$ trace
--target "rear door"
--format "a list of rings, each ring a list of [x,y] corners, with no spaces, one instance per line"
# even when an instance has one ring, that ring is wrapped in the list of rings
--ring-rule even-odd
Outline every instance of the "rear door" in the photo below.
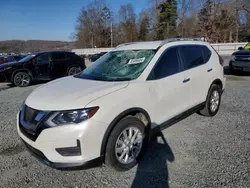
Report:
[[[202,45],[182,45],[180,49],[181,60],[182,60],[184,72],[187,74],[190,79],[191,93],[191,107],[193,107],[199,104],[200,104],[206,100],[209,84],[210,84],[208,74],[212,70],[206,62],[204,58],[203,53]]]
[[[37,57],[36,56],[35,63],[35,67],[36,77],[40,79],[49,79],[50,77],[50,66],[49,68],[50,62],[50,54],[48,53],[44,53],[42,54]]]
[[[57,78],[65,76],[68,60],[65,53],[63,52],[52,52],[51,55],[51,77],[53,78]]]
[[[150,74],[148,79],[149,89],[152,96],[152,100],[155,101],[153,108],[154,108],[154,119],[156,119],[156,124],[161,124],[170,119],[180,114],[188,109],[190,105],[190,83],[188,79],[186,73],[182,72],[182,68],[179,55],[179,46],[174,46],[176,47],[171,47],[165,50],[152,70]]]

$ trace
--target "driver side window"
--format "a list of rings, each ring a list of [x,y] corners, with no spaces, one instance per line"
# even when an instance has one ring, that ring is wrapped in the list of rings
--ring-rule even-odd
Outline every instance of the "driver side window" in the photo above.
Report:
[[[49,62],[49,55],[50,54],[47,53],[43,54],[37,57],[37,64],[48,64]]]

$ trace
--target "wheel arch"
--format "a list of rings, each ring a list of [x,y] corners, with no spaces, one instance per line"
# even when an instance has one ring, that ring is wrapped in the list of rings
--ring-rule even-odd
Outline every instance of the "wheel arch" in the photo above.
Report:
[[[223,89],[223,84],[221,80],[222,79],[217,78],[219,79],[215,79],[212,83],[210,87],[214,84],[218,85],[222,88],[220,89]],[[209,87],[209,89],[210,89],[210,88]]]
[[[31,72],[29,71],[31,70],[25,69],[18,69],[14,71],[13,71],[11,75],[11,81],[12,83],[15,75],[16,74],[19,72],[24,72],[28,73],[31,77],[31,79],[32,81],[34,77],[33,76]]]
[[[73,67],[79,67],[83,68],[83,66],[82,65],[78,63],[76,63],[68,65],[67,70],[67,74],[69,70],[69,69]]]
[[[145,110],[141,108],[131,108],[124,111],[117,116],[116,117],[110,124],[107,129],[105,133],[102,141],[100,154],[103,158],[105,161],[105,158],[106,146],[110,135],[115,126],[119,121],[125,117],[129,116],[131,115],[136,117],[140,119],[141,118],[137,115],[143,115],[147,120],[147,124],[144,123],[146,122],[143,122],[147,128],[147,131],[150,131],[151,127],[151,120],[149,115],[146,110]]]

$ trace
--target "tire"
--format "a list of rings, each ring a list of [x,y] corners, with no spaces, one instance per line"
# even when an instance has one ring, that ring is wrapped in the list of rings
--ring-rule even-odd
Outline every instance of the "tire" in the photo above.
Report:
[[[108,140],[106,148],[105,163],[110,167],[118,171],[124,171],[128,170],[132,168],[139,162],[146,147],[147,142],[146,135],[146,128],[143,122],[142,122],[137,118],[132,116],[128,116],[119,121],[114,128],[111,133]],[[128,140],[132,141],[129,143],[129,141],[125,141],[125,131],[127,134]],[[134,135],[138,143],[136,142],[133,144],[133,139]],[[135,134],[138,130],[137,136],[135,136]],[[134,155],[131,154],[134,149]],[[129,130],[132,130],[130,135]],[[125,154],[122,153],[125,152]],[[123,157],[121,156],[124,155]],[[121,158],[120,160],[118,159]],[[127,157],[127,162],[126,160]]]
[[[28,73],[24,72],[19,72],[15,74],[13,78],[13,82],[15,86],[20,87],[26,87],[30,85],[31,81],[31,77]]]
[[[68,76],[71,76],[76,74],[82,71],[81,68],[82,67],[77,66],[73,66],[69,68],[68,71]]]
[[[216,115],[219,109],[221,101],[222,88],[218,85],[214,84],[210,87],[207,97],[207,98],[204,109],[200,111],[200,114],[206,116],[211,117]]]

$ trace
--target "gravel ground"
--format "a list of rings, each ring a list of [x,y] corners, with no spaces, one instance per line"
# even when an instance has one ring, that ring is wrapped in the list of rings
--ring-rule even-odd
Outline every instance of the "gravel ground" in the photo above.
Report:
[[[0,187],[51,187],[55,188],[60,187],[122,187],[175,187],[199,187],[230,187],[234,188],[239,187],[246,188],[250,188],[250,115],[250,76],[228,76],[226,89],[223,95],[221,107],[219,112],[216,117],[211,118],[203,117],[195,114],[163,131],[164,139],[159,138],[157,142],[152,142],[147,151],[142,162],[130,171],[121,173],[115,172],[106,167],[92,169],[80,171],[61,171],[53,169],[42,164],[35,159],[27,152],[17,136],[16,127],[16,115],[22,102],[32,90],[40,85],[31,86],[26,88],[4,87],[0,92]]]

